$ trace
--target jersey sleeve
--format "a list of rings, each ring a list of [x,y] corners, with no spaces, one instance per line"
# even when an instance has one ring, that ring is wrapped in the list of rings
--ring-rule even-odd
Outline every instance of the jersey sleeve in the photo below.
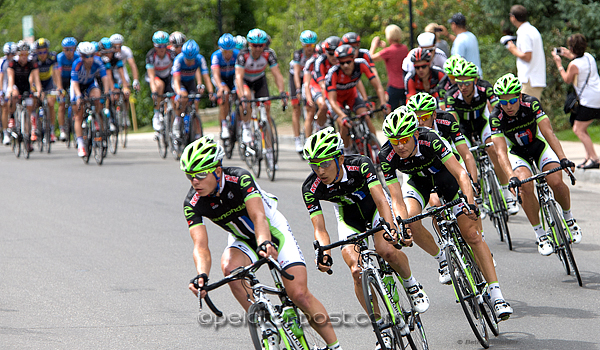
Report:
[[[465,138],[461,131],[460,132],[460,127],[458,122],[454,116],[453,114],[447,113],[446,118],[450,123],[449,127],[452,140],[452,142],[456,145],[463,144],[461,143],[466,143]]]
[[[145,67],[147,69],[154,69],[154,59],[153,50],[151,50],[147,53],[145,61],[146,64]]]
[[[242,51],[237,55],[235,66],[241,68],[245,68],[246,59],[245,55],[246,51]]]
[[[376,169],[373,163],[370,158],[366,157],[361,157],[362,162],[360,166],[360,171],[362,175],[366,178],[368,188],[370,189],[374,186],[381,184],[378,178]]]
[[[272,49],[269,49],[267,59],[270,69],[278,65],[278,62],[276,54]]]
[[[532,96],[531,97],[532,101],[531,102],[531,107],[532,111],[535,115],[536,122],[538,123],[542,120],[548,117],[545,112],[542,108],[541,103],[538,99]]]
[[[502,113],[499,105],[497,105],[493,110],[489,117],[489,120],[492,138],[495,137],[504,137],[503,132],[501,128],[500,114]]]
[[[322,209],[319,200],[315,197],[315,193],[316,189],[320,183],[319,179],[312,176],[305,181],[302,187],[303,197],[305,205],[309,213],[311,220],[315,216],[322,215]]]
[[[206,60],[203,56],[199,54],[197,57],[197,59],[201,74],[208,74],[208,68]]]
[[[451,147],[448,142],[441,137],[437,132],[432,130],[427,133],[426,141],[419,138],[419,145],[422,149],[423,154],[426,154],[426,149],[430,149],[436,157],[440,159],[444,163],[450,158],[454,156]]]
[[[366,60],[365,61],[360,63],[360,67],[361,73],[365,74],[366,77],[370,80],[376,77],[369,64]]]
[[[183,209],[184,215],[186,219],[188,226],[189,230],[190,229],[196,226],[203,225],[204,225],[202,215],[198,214],[190,202],[190,201],[187,197],[184,202]],[[195,197],[198,194],[194,194]],[[192,197],[193,201],[194,197]]]
[[[383,145],[381,150],[378,155],[385,181],[387,185],[399,182],[396,173],[395,169],[392,163],[395,155],[395,151],[393,149],[389,141]]]
[[[211,56],[211,69],[215,68],[219,68],[220,66],[219,51],[215,51]]]
[[[325,78],[326,88],[328,92],[331,91],[337,91],[336,87],[337,85],[338,77],[336,65],[330,69]]]
[[[416,87],[416,83],[414,79],[414,72],[411,72],[407,78],[406,81],[406,87],[407,91],[406,96],[407,102],[410,97],[411,97],[417,93]]]
[[[182,74],[181,73],[181,66],[182,58],[178,55],[174,61],[173,63],[172,70],[172,74],[173,76]]]
[[[301,65],[300,64],[302,57],[302,50],[296,50],[298,51],[294,51],[292,60],[291,62],[292,66],[299,65]]]
[[[259,187],[257,185],[253,176],[246,172],[240,176],[239,180],[239,184],[242,197],[243,197],[245,202],[252,198],[257,197],[262,197]]]

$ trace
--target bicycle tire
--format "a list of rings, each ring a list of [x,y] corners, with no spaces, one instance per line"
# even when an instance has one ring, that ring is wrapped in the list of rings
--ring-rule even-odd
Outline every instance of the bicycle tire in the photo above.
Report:
[[[269,122],[271,129],[273,139],[272,140],[274,165],[278,164],[279,150],[278,133],[277,129],[276,124],[273,118],[270,118],[270,122]]]
[[[106,124],[107,122],[109,127],[105,128],[108,134],[108,142],[109,150],[111,154],[116,155],[118,149],[119,133],[119,129],[120,129],[118,121],[114,118],[114,114],[112,114],[113,118],[112,117],[112,123],[111,120],[105,120]],[[113,125],[115,130],[111,130],[110,127],[111,123]]]
[[[559,213],[556,202],[550,201],[548,204],[548,209],[553,222],[555,223],[554,229],[557,248],[562,252],[561,260],[562,260],[568,275],[571,275],[571,272],[574,272],[579,286],[582,286],[582,281],[571,247],[571,241],[567,239],[566,226],[564,219]],[[566,268],[570,265],[570,269]]]
[[[273,124],[267,122],[263,124],[261,135],[262,133],[264,149],[263,150],[265,155],[264,159],[265,163],[265,169],[268,177],[270,181],[274,181],[275,177],[276,170],[276,166],[275,145],[276,141],[274,133],[272,128]],[[268,150],[266,146],[269,142],[272,148],[271,151],[272,151],[271,162],[269,162],[267,155]]]
[[[398,304],[400,309],[399,310],[403,315],[406,324],[408,325],[410,332],[406,337],[407,342],[411,349],[416,350],[428,350],[429,348],[425,331],[421,318],[421,315],[412,309],[412,303],[408,291],[405,290],[399,282],[401,277],[395,272],[397,286],[401,287],[404,293],[399,291],[399,300]]]
[[[33,146],[31,144],[30,135],[28,134],[26,134],[23,139],[23,147],[24,155],[25,159],[29,159],[31,151],[33,150]]]
[[[508,219],[508,210],[505,202],[500,192],[501,189],[496,177],[491,168],[485,176],[492,181],[489,181],[492,196],[492,207],[495,227],[500,237],[500,240],[506,242],[509,250],[513,250],[510,234],[507,223]]]
[[[13,152],[16,157],[16,158],[20,158],[21,152],[22,141],[20,139],[20,134],[17,134],[17,137],[14,137],[11,132],[11,147]]]
[[[230,108],[230,114],[226,118],[226,126],[229,131],[229,137],[222,140],[224,150],[226,159],[231,159],[235,142],[235,129],[234,131],[235,125],[231,121],[232,119],[235,120],[235,112],[232,112]]]
[[[263,329],[267,329],[271,331],[277,328],[270,319],[269,311],[261,304],[255,303],[257,304],[252,304],[248,310],[248,325],[250,334],[255,350],[276,350],[283,349],[281,335],[277,331],[275,334],[271,333],[267,334],[268,331],[263,331]]]
[[[44,112],[43,127],[44,125],[43,134],[43,142],[45,145],[46,153],[51,153],[51,147],[52,141],[51,142],[52,133],[51,135],[52,130],[52,126],[50,120],[50,116],[48,112],[49,111],[48,107],[44,107]]]
[[[128,124],[127,117],[124,106],[125,106],[125,102],[121,100],[119,102],[119,109],[116,113],[117,120],[119,125],[118,127],[119,131],[119,138],[121,141],[122,148],[126,148],[127,146]]]
[[[377,278],[376,271],[372,270],[364,270],[362,274],[362,288],[368,315],[378,342],[381,346],[381,349],[390,349],[385,344],[383,338],[383,334],[387,329],[391,329],[391,335],[393,339],[391,349],[405,349],[403,337],[399,326],[395,323],[395,319],[404,317],[395,311],[389,296],[388,291],[383,289],[379,283]],[[379,321],[377,321],[378,316],[381,316]],[[379,308],[379,315],[377,312]]]
[[[549,238],[552,242],[555,253],[561,262],[565,271],[567,275],[571,275],[570,266],[566,257],[565,250],[561,248],[557,231],[553,224],[556,220],[550,210],[550,205],[545,204],[541,206],[543,221],[546,226],[544,226]]]
[[[89,159],[91,155],[92,149],[92,139],[93,141],[92,132],[92,124],[91,126],[88,120],[87,124],[86,131],[84,134],[84,145],[86,152],[86,154],[83,158],[84,163],[87,164],[89,163]]]
[[[104,151],[102,145],[102,138],[101,133],[99,130],[95,130],[94,133],[92,141],[92,149],[96,162],[98,165],[102,165],[104,156]]]
[[[262,134],[259,128],[254,129],[254,138],[251,145],[247,146],[245,160],[247,165],[250,167],[256,178],[259,178],[261,173],[261,164],[263,152],[263,145]]]
[[[74,127],[72,113],[72,108],[69,104],[69,106],[65,106],[66,117],[65,118],[65,125],[64,125],[66,140],[65,140],[67,148],[71,148],[71,139],[74,134]]]
[[[476,296],[476,292],[471,284],[467,275],[468,272],[464,270],[461,265],[461,259],[457,254],[457,248],[450,246],[445,248],[445,252],[448,264],[448,267],[456,297],[461,305],[464,313],[473,332],[480,343],[485,349],[489,348],[489,338],[485,321],[481,312]]]

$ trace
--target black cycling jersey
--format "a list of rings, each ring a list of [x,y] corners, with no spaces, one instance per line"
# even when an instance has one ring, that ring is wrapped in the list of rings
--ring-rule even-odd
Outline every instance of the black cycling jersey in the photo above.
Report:
[[[30,90],[29,78],[31,71],[38,68],[38,64],[36,59],[29,57],[27,62],[25,65],[21,65],[18,61],[12,60],[8,63],[8,67],[14,69],[14,83],[18,88],[20,93],[27,92],[31,91]]]
[[[470,138],[475,133],[480,134],[487,123],[487,119],[484,115],[488,100],[493,107],[498,101],[498,97],[494,94],[492,85],[488,82],[478,78],[471,101],[468,105],[464,100],[462,95],[456,84],[451,87],[447,92],[445,101],[446,111],[455,115],[462,129],[463,134]]]
[[[249,216],[246,206],[246,201],[255,197],[261,197],[268,218],[269,211],[275,211],[277,198],[261,190],[253,177],[247,170],[236,167],[223,167],[220,195],[202,197],[191,187],[184,201],[183,209],[189,228],[199,225],[203,225],[203,217],[207,218],[228,232],[232,233],[237,238],[244,241],[256,250],[256,238],[254,230],[254,225]],[[272,241],[278,245],[283,236],[272,230]]]
[[[465,143],[465,139],[463,134],[461,133],[458,121],[456,119],[453,115],[447,112],[440,110],[436,110],[436,117],[433,129],[439,133],[439,135],[448,141],[453,143],[456,145],[460,144]]]
[[[375,168],[371,160],[367,157],[359,155],[349,155],[344,157],[344,162],[343,166],[344,172],[342,179],[338,182],[331,185],[327,185],[321,182],[320,178],[313,172],[305,181],[302,187],[304,201],[311,218],[322,213],[320,201],[321,200],[337,203],[339,207],[339,213],[345,223],[361,232],[366,230],[367,224],[372,222],[374,216],[377,210],[376,205],[370,193],[370,188],[380,184]]]
[[[439,95],[439,99],[442,101],[446,99],[445,98],[447,92],[453,85],[450,79],[447,75],[445,75],[436,86],[436,89]]]

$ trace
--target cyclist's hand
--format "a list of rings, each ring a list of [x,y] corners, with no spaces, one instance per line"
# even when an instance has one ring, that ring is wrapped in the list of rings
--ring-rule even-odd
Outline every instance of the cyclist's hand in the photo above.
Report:
[[[301,89],[297,89],[296,92],[296,98],[299,100],[303,99],[302,98],[302,89],[300,88]]]
[[[79,108],[81,108],[81,104],[82,96],[80,95],[78,95],[75,97],[76,101],[76,106]]]
[[[158,98],[158,96],[157,92],[152,92],[151,95],[152,99],[156,101]]]
[[[135,91],[140,91],[140,84],[138,79],[134,79],[133,84],[132,82],[133,89],[137,90]]]
[[[225,89],[221,87],[221,88],[218,89],[216,93],[217,98],[219,98],[219,99],[223,97],[223,94]]]
[[[475,196],[479,196],[481,193],[481,186],[479,182],[472,182],[475,192]]]
[[[194,295],[198,296],[198,292],[204,285],[208,280],[208,276],[204,273],[198,275],[191,280],[190,281],[188,288],[194,293]],[[201,296],[203,299],[206,295],[206,291],[201,291]]]
[[[318,257],[316,263],[317,265],[317,269],[322,272],[326,272],[331,270],[331,266],[333,265],[333,260],[330,254],[324,252],[321,258],[321,261],[317,261],[320,259]]]
[[[278,254],[277,250],[277,246],[276,244],[272,242],[267,240],[260,244],[257,249],[257,253],[262,257],[272,256],[276,261],[277,260]]]
[[[198,84],[197,87],[198,94],[203,94],[205,89],[205,85],[203,84]]]
[[[518,178],[513,176],[513,177],[510,178],[508,187],[513,194],[514,195],[516,196],[516,193],[515,188],[521,186],[521,182]]]
[[[215,102],[217,98],[217,94],[213,93],[212,92],[209,96],[210,101],[214,102],[214,100]]]
[[[285,108],[287,105],[287,100],[288,96],[287,92],[283,91],[281,93],[280,91],[280,96],[282,99],[282,103]]]
[[[475,221],[479,218],[479,214],[480,214],[478,206],[475,204],[468,204],[468,207],[464,207],[463,209],[467,217],[472,220]]]
[[[310,94],[306,96],[306,102],[308,106],[312,107],[314,106],[314,102],[312,98],[312,96],[310,96]]]
[[[122,92],[123,90],[123,94],[127,97],[130,95],[130,91],[128,87],[123,87]]]
[[[346,116],[344,115],[340,118],[342,118],[342,122],[341,124],[347,128],[350,128],[351,126],[351,122],[349,118]]]
[[[570,168],[571,172],[574,172],[575,168],[575,164],[573,162],[566,158],[564,158],[560,160],[560,163],[561,167],[565,169]]]
[[[386,115],[390,113],[391,111],[391,105],[389,103],[385,103],[381,106],[383,106],[383,111],[385,114]]]

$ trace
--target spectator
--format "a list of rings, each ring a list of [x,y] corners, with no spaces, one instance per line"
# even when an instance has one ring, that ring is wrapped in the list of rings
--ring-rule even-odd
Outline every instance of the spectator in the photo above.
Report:
[[[389,98],[388,102],[393,110],[401,105],[405,105],[406,97],[404,78],[402,67],[403,60],[408,54],[408,47],[400,42],[402,35],[401,29],[396,25],[388,25],[385,30],[385,37],[390,46],[386,47],[386,42],[380,40],[378,36],[374,37],[371,44],[370,51],[371,58],[375,62],[380,61],[384,61],[388,75],[387,93]],[[376,53],[377,47],[381,47],[384,49]]]
[[[478,67],[480,78],[482,74],[481,62],[477,38],[475,35],[466,29],[466,17],[461,13],[455,13],[448,21],[450,24],[451,28],[455,35],[450,35],[445,27],[441,26],[442,31],[440,34],[448,37],[453,43],[451,51],[451,55],[460,55],[468,61],[473,62]]]
[[[600,119],[600,78],[598,74],[596,59],[590,54],[586,52],[587,44],[586,38],[581,34],[574,34],[568,38],[567,43],[568,49],[561,47],[560,50],[553,50],[552,55],[562,78],[568,85],[572,83],[579,100],[579,105],[573,126],[573,131],[584,145],[586,156],[584,162],[577,166],[578,168],[589,169],[596,169],[600,168],[600,163],[587,129],[594,119]],[[566,72],[563,67],[560,55],[571,60],[567,67]]]
[[[510,21],[517,29],[517,37],[516,44],[510,41],[505,45],[510,53],[517,57],[516,62],[518,77],[523,87],[522,92],[540,99],[543,89],[546,85],[546,69],[545,58],[542,39],[538,30],[527,21],[528,15],[526,8],[521,5],[513,5],[510,11]]]
[[[443,40],[444,39],[440,40],[440,35],[443,31],[444,30],[441,26],[436,23],[430,23],[424,28],[425,32],[434,33],[436,37],[436,40],[435,47],[438,48],[444,52],[447,57],[451,56],[450,55],[450,47],[447,41]]]

